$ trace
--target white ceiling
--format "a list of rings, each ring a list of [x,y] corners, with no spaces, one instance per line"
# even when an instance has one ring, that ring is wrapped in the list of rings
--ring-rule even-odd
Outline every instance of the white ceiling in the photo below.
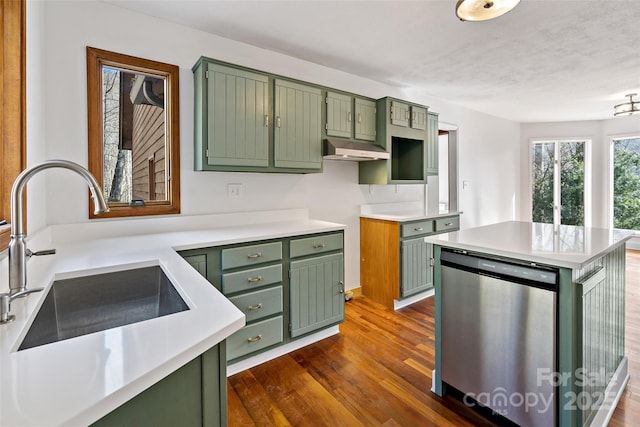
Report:
[[[184,25],[399,87],[411,87],[416,93],[519,122],[589,120],[613,118],[613,104],[624,102],[626,93],[640,92],[640,0],[524,0],[512,11],[494,20],[483,22],[461,22],[454,14],[455,0],[308,1],[108,0],[114,4]]]

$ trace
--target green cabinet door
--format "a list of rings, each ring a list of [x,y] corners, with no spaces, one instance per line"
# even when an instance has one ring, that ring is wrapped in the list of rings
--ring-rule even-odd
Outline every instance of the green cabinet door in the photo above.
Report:
[[[344,320],[344,262],[343,253],[314,257],[290,263],[290,315],[291,337],[296,337],[342,321]]]
[[[432,245],[425,242],[423,237],[418,239],[404,240],[401,244],[401,288],[400,293],[402,298],[427,290],[433,286],[433,275],[431,266],[432,250]]]
[[[411,127],[415,129],[423,130],[427,129],[427,109],[422,107],[415,106],[411,106]]]
[[[426,151],[425,155],[426,159],[426,171],[427,175],[438,175],[439,171],[439,146],[438,123],[438,114],[429,112],[427,116],[427,128]]]
[[[376,140],[376,102],[359,98],[355,98],[355,130],[354,137],[361,140],[374,141]]]
[[[278,79],[275,83],[275,121],[274,144],[274,166],[283,168],[320,169],[322,160],[321,119],[321,106],[322,98],[320,89],[313,87]]]
[[[208,132],[207,161],[209,165],[236,166],[256,166],[265,167],[269,165],[269,155],[268,151],[269,141],[268,115],[269,111],[268,84],[268,76],[247,71],[210,63],[207,67],[207,88]]]
[[[327,135],[350,138],[352,134],[353,123],[352,118],[353,114],[352,107],[352,98],[353,97],[332,92],[327,92],[326,101],[326,117],[327,115],[326,131]]]
[[[405,103],[393,100],[391,102],[391,106],[390,110],[391,112],[390,121],[392,125],[407,127],[409,126],[410,118],[410,105]]]

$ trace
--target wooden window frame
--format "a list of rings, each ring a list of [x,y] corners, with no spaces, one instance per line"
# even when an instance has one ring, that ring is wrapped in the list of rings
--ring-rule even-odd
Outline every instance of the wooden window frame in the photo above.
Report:
[[[155,75],[166,79],[167,90],[165,94],[166,118],[165,116],[166,136],[169,142],[165,155],[168,159],[168,165],[167,170],[169,186],[167,190],[167,202],[160,203],[155,201],[143,206],[128,206],[121,204],[109,204],[110,211],[99,215],[93,214],[93,209],[89,210],[89,218],[122,217],[174,214],[180,214],[180,161],[179,154],[180,150],[179,131],[179,70],[178,66],[86,46],[87,72],[88,132],[89,170],[99,183],[103,183],[104,156],[103,152],[102,71],[103,65]],[[90,207],[92,203],[89,196]]]
[[[0,22],[2,29],[0,40],[0,95],[0,219],[5,219],[10,223],[10,200],[11,188],[15,179],[26,166],[26,2],[22,0],[0,0]],[[0,226],[0,252],[6,249],[10,236],[10,224]]]

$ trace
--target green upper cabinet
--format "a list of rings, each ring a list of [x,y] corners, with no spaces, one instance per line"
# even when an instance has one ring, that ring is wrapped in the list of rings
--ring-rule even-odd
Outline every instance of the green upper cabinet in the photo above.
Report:
[[[411,127],[415,129],[423,130],[427,130],[427,109],[423,107],[415,106],[411,106]]]
[[[356,139],[368,141],[375,141],[376,137],[376,106],[375,101],[367,99],[339,93],[328,91],[325,98],[326,108],[326,123],[325,127],[327,136],[331,136]]]
[[[352,136],[353,121],[352,122],[353,110],[353,99],[351,96],[340,94],[333,92],[327,92],[326,101],[327,117],[326,130],[327,136],[335,136],[349,138]]]
[[[390,110],[390,124],[397,126],[408,127],[410,119],[410,108],[409,104],[400,101],[392,100]]]
[[[322,154],[321,109],[322,96],[321,89],[279,79],[275,79],[275,113],[274,164],[276,168],[300,168],[317,169],[321,168]]]
[[[241,166],[258,166],[265,167],[269,165],[268,150],[269,146],[268,119],[268,76],[214,64],[207,64],[207,81],[208,137],[207,164],[212,165]]]
[[[438,114],[436,113],[429,112],[427,116],[427,130],[426,153],[426,167],[427,175],[438,175],[439,171],[438,165],[439,159],[439,142],[438,119]]]
[[[376,102],[360,98],[354,98],[355,108],[355,131],[354,135],[355,139],[370,141],[376,141]]]

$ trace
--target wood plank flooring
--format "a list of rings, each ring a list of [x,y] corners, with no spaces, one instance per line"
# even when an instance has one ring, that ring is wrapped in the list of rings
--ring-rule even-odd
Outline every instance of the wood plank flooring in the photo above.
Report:
[[[228,379],[229,405],[229,426],[387,426],[492,426],[497,424],[484,418],[451,397],[441,398],[430,392],[432,371],[434,367],[434,347],[433,298],[429,298],[395,312],[364,297],[359,297],[345,304],[345,322],[341,325],[339,334],[232,376]],[[640,251],[627,251],[627,295],[626,352],[629,358],[630,381],[611,421],[610,426],[640,426],[640,308]]]

